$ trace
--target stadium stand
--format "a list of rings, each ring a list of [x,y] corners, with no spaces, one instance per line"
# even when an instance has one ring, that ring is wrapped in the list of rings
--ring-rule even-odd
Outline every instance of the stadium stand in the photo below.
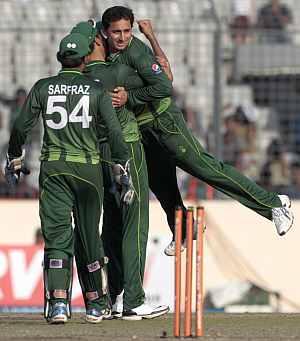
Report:
[[[297,77],[291,79],[295,72],[292,65],[288,81],[289,85],[280,82],[282,91],[280,109],[277,104],[257,101],[254,84],[243,80],[235,81],[233,75],[235,64],[236,48],[231,38],[229,27],[231,16],[231,0],[206,1],[192,0],[133,0],[123,1],[101,0],[1,0],[0,41],[1,46],[0,59],[0,94],[11,96],[18,87],[23,85],[28,91],[37,79],[56,73],[59,66],[55,57],[59,40],[77,22],[92,17],[99,18],[106,8],[115,5],[127,5],[133,9],[137,19],[151,18],[162,46],[169,58],[175,78],[174,86],[185,98],[186,104],[201,114],[201,124],[205,131],[212,125],[214,105],[219,100],[222,107],[228,103],[235,105],[246,103],[255,107],[258,113],[257,128],[261,133],[257,134],[264,149],[273,137],[284,133],[270,124],[275,116],[285,112],[285,101],[295,97],[289,92],[293,81],[299,88]],[[294,46],[300,45],[300,2],[295,0],[282,1],[293,12],[293,22],[288,28]],[[215,39],[217,27],[221,34],[219,62],[221,95],[218,99],[215,92],[216,52]],[[299,110],[293,110],[291,124],[285,129],[284,134],[295,134],[292,125]],[[291,143],[288,148],[291,153],[299,152],[294,145],[299,139],[292,137],[285,139]],[[8,135],[6,129],[1,127],[0,150],[4,146]],[[258,92],[263,96],[271,90],[263,84]],[[267,3],[267,0],[255,0],[257,10]],[[3,121],[7,121],[8,110],[4,106],[2,111]],[[34,152],[33,168],[38,168],[37,153]],[[136,27],[134,31],[136,35],[144,40]],[[217,14],[219,26],[216,25],[215,14]],[[253,60],[256,55],[251,55],[248,60]],[[254,43],[257,43],[256,36],[254,31]],[[250,48],[248,53],[254,53]],[[202,136],[203,142],[207,138]]]

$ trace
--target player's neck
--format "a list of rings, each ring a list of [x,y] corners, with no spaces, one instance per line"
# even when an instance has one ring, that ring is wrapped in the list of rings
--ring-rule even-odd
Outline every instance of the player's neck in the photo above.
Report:
[[[98,51],[94,50],[87,58],[88,62],[97,61],[95,60],[100,61],[105,61],[105,59],[106,59],[104,54],[100,51]]]

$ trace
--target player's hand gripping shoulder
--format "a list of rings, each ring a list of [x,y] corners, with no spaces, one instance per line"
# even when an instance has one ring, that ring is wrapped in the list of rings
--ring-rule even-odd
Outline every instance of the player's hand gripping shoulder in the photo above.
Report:
[[[130,175],[129,159],[123,167],[121,164],[117,164],[113,165],[113,171],[114,179],[121,192],[121,201],[126,204],[129,205],[131,204],[134,198],[134,189],[132,184],[131,173]]]
[[[5,177],[8,184],[13,187],[17,185],[19,181],[21,173],[25,175],[31,174],[30,173],[30,171],[24,165],[25,154],[25,150],[23,150],[21,156],[19,157],[12,157],[8,155],[7,156],[6,164],[5,169]]]

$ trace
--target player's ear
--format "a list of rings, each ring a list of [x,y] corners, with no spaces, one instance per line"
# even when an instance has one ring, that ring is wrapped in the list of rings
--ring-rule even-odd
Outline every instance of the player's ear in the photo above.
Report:
[[[102,28],[104,29],[101,29],[101,35],[102,35],[104,39],[108,39],[108,35],[106,29]]]
[[[102,46],[103,45],[102,42],[101,36],[100,38],[98,34],[95,38],[95,41],[93,41],[97,44],[95,45]]]

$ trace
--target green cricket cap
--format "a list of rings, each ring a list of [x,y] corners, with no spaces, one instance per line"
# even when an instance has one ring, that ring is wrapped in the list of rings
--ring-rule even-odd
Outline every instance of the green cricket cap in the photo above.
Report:
[[[80,58],[85,56],[89,54],[90,52],[89,43],[86,37],[78,33],[71,33],[63,38],[60,43],[59,48],[59,52],[57,52],[61,55],[68,54],[69,59],[70,58]]]
[[[79,22],[76,26],[72,28],[71,33],[78,33],[84,36],[88,39],[90,45],[93,41],[94,41],[97,34],[96,23],[95,21],[91,19],[92,20],[81,22]]]

